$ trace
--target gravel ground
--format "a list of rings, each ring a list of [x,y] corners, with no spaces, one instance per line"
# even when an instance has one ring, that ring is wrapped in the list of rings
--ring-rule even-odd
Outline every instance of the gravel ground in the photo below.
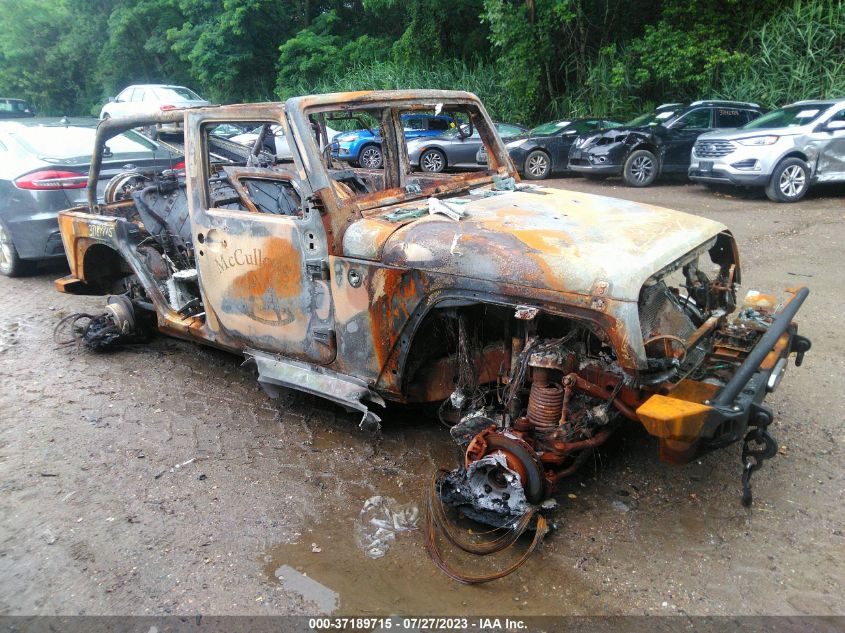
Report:
[[[332,610],[346,614],[432,613],[445,614],[845,614],[842,451],[845,354],[842,337],[845,207],[842,189],[819,189],[799,205],[775,205],[759,196],[672,183],[641,190],[572,178],[550,181],[551,185],[654,203],[721,220],[736,233],[742,256],[744,289],[774,290],[806,283],[812,292],[797,320],[815,345],[802,368],[791,370],[770,400],[782,453],[754,477],[755,506],[750,512],[739,505],[739,445],[679,468],[659,463],[655,442],[636,428],[617,435],[560,494],[556,529],[520,572],[486,586],[459,586],[435,570],[424,551],[422,530],[401,533],[383,559],[368,559],[354,541],[354,524],[365,499],[379,494],[422,506],[432,469],[450,465],[454,452],[445,430],[418,410],[390,409],[379,437],[356,431],[355,417],[314,398],[299,395],[269,401],[236,356],[161,337],[146,345],[99,355],[53,344],[52,326],[66,313],[99,310],[102,299],[56,294],[52,280],[65,273],[57,267],[25,279],[0,280],[0,614],[298,614]]]

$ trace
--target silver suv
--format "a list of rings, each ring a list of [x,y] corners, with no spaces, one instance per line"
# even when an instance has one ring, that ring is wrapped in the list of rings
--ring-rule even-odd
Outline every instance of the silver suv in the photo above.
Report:
[[[796,202],[805,195],[810,185],[820,182],[845,182],[845,100],[817,100],[799,102],[770,112],[737,129],[704,134],[699,137],[693,147],[688,175],[690,179],[704,183],[725,183],[746,186],[762,186],[771,200],[779,202]]]

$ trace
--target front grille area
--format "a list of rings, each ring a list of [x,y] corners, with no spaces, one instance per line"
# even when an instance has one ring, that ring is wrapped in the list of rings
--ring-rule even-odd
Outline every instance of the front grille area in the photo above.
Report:
[[[729,141],[697,141],[694,146],[694,155],[701,158],[717,158],[725,156],[733,152],[735,148],[734,144]]]

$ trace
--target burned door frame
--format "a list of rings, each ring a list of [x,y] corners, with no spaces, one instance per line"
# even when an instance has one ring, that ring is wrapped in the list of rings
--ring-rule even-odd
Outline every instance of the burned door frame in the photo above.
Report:
[[[191,203],[191,220],[201,292],[207,315],[207,326],[217,337],[229,340],[242,349],[255,348],[322,365],[333,363],[336,353],[334,330],[334,310],[328,278],[326,235],[319,212],[310,206],[311,192],[298,154],[294,151],[294,171],[269,168],[251,170],[261,179],[291,181],[300,195],[300,212],[297,216],[255,212],[255,206],[242,201],[243,209],[214,207],[208,183],[212,168],[208,160],[206,129],[212,124],[236,121],[263,121],[279,123],[288,135],[289,129],[281,104],[246,105],[226,114],[199,108],[186,113],[186,128],[193,137],[188,144],[188,193]],[[235,185],[233,191],[243,197],[245,188]]]

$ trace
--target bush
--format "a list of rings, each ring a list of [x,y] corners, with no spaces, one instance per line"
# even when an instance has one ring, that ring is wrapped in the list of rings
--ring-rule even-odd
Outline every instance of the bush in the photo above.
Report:
[[[304,78],[294,84],[278,85],[277,96],[282,99],[303,94],[367,90],[416,89],[428,88],[464,90],[474,93],[481,98],[493,118],[498,120],[520,122],[519,105],[511,92],[503,88],[504,78],[500,70],[492,64],[478,62],[474,66],[458,60],[436,62],[425,66],[405,64],[389,60],[365,64],[358,62],[347,68],[333,70],[315,81],[309,81]]]
[[[767,106],[777,106],[803,99],[839,97],[845,95],[845,3],[841,0],[798,0],[771,18],[758,32],[751,35],[747,42],[749,61],[725,76],[719,87],[719,96],[757,101]]]

